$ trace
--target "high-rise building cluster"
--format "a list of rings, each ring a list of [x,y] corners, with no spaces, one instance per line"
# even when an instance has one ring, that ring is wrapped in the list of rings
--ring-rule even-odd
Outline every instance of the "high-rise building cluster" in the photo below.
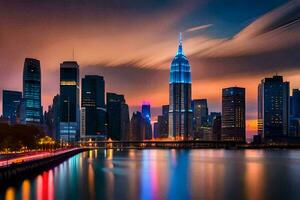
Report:
[[[105,91],[105,78],[97,74],[85,75],[81,80],[79,75],[80,65],[75,61],[65,61],[60,64],[60,72],[59,93],[53,98],[53,102],[44,113],[41,101],[41,65],[39,60],[31,58],[25,58],[23,73],[23,92],[3,90],[3,110],[2,121],[10,123],[20,123],[38,126],[50,136],[57,140],[69,142],[84,140],[104,140],[108,139],[121,141],[166,140],[190,140],[246,142],[246,93],[245,88],[235,86],[222,89],[222,112],[209,112],[208,99],[192,99],[192,85],[191,70],[189,62],[183,51],[183,44],[181,33],[178,48],[170,67],[169,90],[169,104],[161,106],[161,114],[157,116],[157,121],[153,120],[151,114],[151,105],[147,102],[143,102],[139,111],[134,111],[130,119],[129,108],[124,95]],[[289,82],[285,82],[282,76],[275,75],[269,78],[264,78],[258,86],[258,134],[254,136],[254,142],[268,142],[300,140],[300,89],[293,89],[291,97]]]
[[[14,124],[17,123],[32,125],[36,126],[43,130],[50,136],[57,140],[68,142],[72,142],[82,140],[98,139],[103,140],[110,138],[113,140],[129,140],[130,134],[129,108],[125,100],[124,95],[112,93],[105,93],[105,82],[103,77],[98,75],[86,75],[80,82],[79,71],[79,64],[75,61],[65,61],[60,64],[60,72],[59,93],[53,98],[53,102],[44,113],[41,104],[41,68],[39,59],[27,58],[25,60],[23,74],[23,92],[15,91],[3,90],[3,110],[2,121]],[[150,104],[147,116],[150,121]],[[150,126],[150,137],[152,134],[151,123]]]

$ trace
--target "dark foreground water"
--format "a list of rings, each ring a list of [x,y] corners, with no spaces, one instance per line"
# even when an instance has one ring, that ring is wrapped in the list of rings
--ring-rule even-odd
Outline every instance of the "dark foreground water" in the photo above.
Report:
[[[22,181],[7,188],[1,188],[1,194],[0,199],[63,199],[128,199],[132,200],[139,199],[249,199],[257,200],[264,199],[300,199],[300,151],[296,150],[192,150],[132,150],[124,151],[102,150],[94,150],[76,155],[54,168],[44,172],[39,175]]]

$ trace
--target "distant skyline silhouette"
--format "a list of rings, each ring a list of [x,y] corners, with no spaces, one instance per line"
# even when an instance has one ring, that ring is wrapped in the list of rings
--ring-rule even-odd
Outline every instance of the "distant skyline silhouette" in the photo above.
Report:
[[[51,103],[53,98],[59,91],[59,66],[62,61],[75,59],[80,66],[80,73],[82,78],[85,74],[96,74],[104,77],[106,84],[106,91],[124,94],[127,102],[130,107],[130,113],[140,108],[143,101],[151,103],[152,120],[161,112],[161,105],[168,104],[168,85],[170,64],[177,47],[178,32],[183,31],[183,36],[185,53],[190,62],[193,82],[192,93],[193,98],[207,98],[209,111],[221,111],[221,89],[226,87],[237,86],[246,88],[246,128],[248,134],[256,132],[257,106],[257,86],[262,78],[276,74],[283,75],[285,80],[290,81],[291,89],[300,87],[299,55],[300,47],[300,25],[299,20],[300,14],[300,1],[290,1],[276,0],[264,3],[258,0],[246,0],[233,4],[223,0],[216,1],[212,0],[202,1],[190,0],[184,1],[174,0],[146,2],[135,0],[104,1],[73,1],[68,2],[56,0],[52,1],[27,1],[0,1],[0,89],[15,90],[22,91],[22,71],[25,57],[32,57],[41,61],[42,101],[44,109]]]

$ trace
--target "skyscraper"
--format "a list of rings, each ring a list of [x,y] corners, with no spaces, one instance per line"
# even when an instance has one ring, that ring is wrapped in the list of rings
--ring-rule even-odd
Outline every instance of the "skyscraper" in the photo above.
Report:
[[[263,140],[267,140],[280,139],[288,135],[289,123],[289,82],[283,82],[283,77],[276,75],[271,78],[266,78],[262,80],[258,87],[258,132]]]
[[[155,122],[153,126],[153,131],[154,135],[153,133],[155,139],[159,138],[160,137],[159,126],[159,122]]]
[[[221,115],[217,115],[213,117],[212,124],[212,140],[215,141],[220,141],[221,139],[221,134],[222,130],[221,125]]]
[[[169,109],[169,105],[163,105],[162,108],[162,114],[158,116],[157,117],[156,131],[154,135],[155,138],[168,138],[168,121]]]
[[[290,116],[289,131],[289,135],[291,136],[295,136],[299,137],[300,135],[300,90],[298,89],[293,89],[292,96],[290,96]]]
[[[54,139],[59,140],[59,135],[60,117],[60,96],[57,94],[58,95],[54,96],[52,106],[51,104],[48,108],[48,111],[45,111],[44,116],[44,123],[46,124],[48,131],[47,131],[49,136],[53,137]]]
[[[151,117],[151,107],[149,103],[145,102],[143,102],[142,107],[142,115],[144,118],[146,123],[145,138],[146,139],[148,140],[152,139],[152,134]]]
[[[194,99],[196,100],[192,100],[193,121],[192,126],[193,124],[193,130],[194,136],[199,137],[199,135],[201,132],[201,130],[202,126],[206,125],[208,120],[208,112],[207,99]]]
[[[130,139],[136,141],[143,141],[145,139],[146,131],[146,121],[144,117],[143,117],[141,112],[137,111],[138,112],[134,112],[131,119],[131,124],[130,128],[131,132],[131,136]]]
[[[231,88],[226,88],[222,90],[222,118],[221,116],[222,124],[222,140],[225,141],[237,141],[244,142],[246,141],[245,128],[245,88],[235,87],[229,87]]]
[[[106,120],[105,97],[105,84],[104,80],[102,76],[92,75],[86,75],[82,80],[81,102],[81,106],[85,112],[80,116],[84,119],[82,122],[81,127],[82,133],[81,131],[81,136],[95,136],[105,138],[106,136],[106,126],[105,128]]]
[[[17,118],[17,111],[20,105],[22,97],[22,92],[15,91],[3,90],[3,108],[2,106],[3,112],[3,117],[7,120],[12,123],[15,123]]]
[[[292,96],[290,98],[290,114],[292,118],[300,118],[300,90],[298,89],[293,89],[292,94]]]
[[[169,105],[163,105],[162,108],[162,114],[161,123],[159,123],[159,127],[160,127],[159,133],[161,138],[168,138],[169,134],[167,133],[169,133],[168,128],[169,130]],[[158,118],[158,122],[160,122],[159,120]]]
[[[190,66],[186,56],[184,55],[182,45],[182,38],[180,33],[179,45],[178,50],[171,64],[170,76],[169,85],[169,137],[178,140],[186,140],[190,138],[192,134],[192,120],[191,97],[191,75]]]
[[[60,66],[60,138],[65,141],[75,141],[79,139],[79,66],[76,61],[64,61]]]
[[[129,108],[128,104],[125,103],[127,102],[123,102],[121,105],[121,140],[123,140],[124,142],[124,140],[128,141],[130,138],[130,123],[129,112]]]
[[[41,76],[40,61],[32,58],[26,58],[24,63],[23,78],[23,104],[24,102],[23,109],[23,119],[21,119],[23,123],[41,123],[42,119],[41,95]]]
[[[107,93],[107,114],[108,134],[107,132],[108,138],[109,138],[113,139],[111,140],[125,140],[129,138],[129,130],[130,125],[129,118],[129,114],[128,105],[127,105],[125,100],[124,95],[121,95],[113,93]]]

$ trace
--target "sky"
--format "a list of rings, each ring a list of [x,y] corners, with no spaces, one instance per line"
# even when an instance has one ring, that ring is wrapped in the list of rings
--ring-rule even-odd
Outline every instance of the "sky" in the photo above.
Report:
[[[170,64],[177,50],[179,32],[183,32],[183,49],[190,62],[192,73],[192,98],[208,98],[209,111],[221,111],[221,90],[226,87],[237,86],[246,88],[246,101],[247,133],[248,137],[256,133],[257,103],[257,86],[262,79],[276,74],[283,75],[286,81],[290,81],[291,88],[300,88],[300,0],[289,1],[279,0],[167,0],[149,0],[145,1],[135,0],[18,0],[0,0],[0,89],[22,90],[22,73],[25,56],[41,60],[42,76],[42,103],[45,109],[52,103],[53,96],[59,93],[59,65],[64,61],[73,59],[73,48],[75,60],[79,62],[81,78],[86,74],[95,74],[104,76],[106,87],[106,91],[124,94],[127,102],[130,106],[130,112],[140,109],[141,103],[146,101],[151,103],[153,120],[161,111],[161,105],[168,104],[168,84]]]

